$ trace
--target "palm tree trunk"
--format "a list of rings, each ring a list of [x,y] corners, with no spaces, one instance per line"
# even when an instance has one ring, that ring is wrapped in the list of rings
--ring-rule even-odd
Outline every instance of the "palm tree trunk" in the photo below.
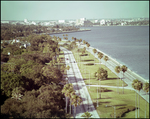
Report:
[[[118,80],[117,91],[118,95],[119,93],[119,78]]]
[[[74,119],[76,115],[76,106],[74,106]]]
[[[66,114],[67,112],[67,96],[66,98]]]
[[[98,85],[97,87],[97,108],[98,106]]]
[[[135,118],[137,118],[137,94],[135,90],[136,95],[135,96]]]
[[[95,54],[94,56],[94,66],[95,64]]]
[[[70,101],[70,115],[71,113],[71,99]]]
[[[146,119],[146,115],[147,105],[146,106],[147,102],[145,101],[145,117]],[[147,93],[146,92],[146,94],[147,94]],[[147,96],[146,97],[147,99]]]
[[[140,98],[139,97],[141,96],[138,95],[139,100],[138,103],[139,107],[138,105],[138,119],[140,116],[140,110],[139,112],[140,108]],[[139,92],[140,94],[140,91]]]
[[[123,85],[123,95],[124,93],[124,81],[122,87]],[[123,79],[124,79],[124,72],[123,74]],[[122,81],[123,81],[123,80],[122,80]]]
[[[101,84],[100,86],[100,100],[101,98]],[[100,78],[99,80],[99,85],[100,83]]]

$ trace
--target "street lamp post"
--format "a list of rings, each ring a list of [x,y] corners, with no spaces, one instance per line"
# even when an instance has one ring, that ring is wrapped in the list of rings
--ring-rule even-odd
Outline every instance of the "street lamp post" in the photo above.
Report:
[[[106,105],[105,107],[109,107],[110,106],[114,108],[114,118],[116,118],[116,111],[115,106],[110,105]]]
[[[85,67],[84,71],[88,71],[89,73],[89,86],[90,84],[90,70],[87,70]],[[90,89],[90,86],[89,87]]]
[[[98,85],[97,87],[97,108],[98,106]]]

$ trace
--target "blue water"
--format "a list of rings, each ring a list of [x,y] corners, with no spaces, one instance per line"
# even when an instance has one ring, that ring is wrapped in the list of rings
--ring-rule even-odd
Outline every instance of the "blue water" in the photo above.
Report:
[[[69,40],[72,40],[72,37],[76,37],[78,39],[82,38],[81,39],[86,41],[90,43],[91,46],[96,48],[104,52],[114,58],[119,62],[124,65],[125,65],[130,69],[141,76],[142,77],[147,80],[149,80],[149,26],[102,26],[100,27],[84,27],[87,29],[91,29],[91,31],[81,32],[67,33],[68,35]],[[63,38],[63,35],[61,34],[54,35]]]

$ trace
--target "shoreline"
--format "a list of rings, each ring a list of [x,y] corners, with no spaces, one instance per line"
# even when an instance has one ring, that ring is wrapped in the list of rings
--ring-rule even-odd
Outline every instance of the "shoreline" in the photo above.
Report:
[[[150,83],[149,82],[149,79],[145,80],[147,79],[145,79],[141,76],[128,68],[127,71],[128,73],[129,71],[134,78],[135,76],[135,79],[137,79],[145,83],[146,82]],[[109,56],[107,57],[111,59],[111,61],[112,61],[119,66],[122,66],[122,64],[118,62],[118,61],[107,54],[96,48],[95,49],[100,52],[102,52],[105,56]],[[91,48],[93,48],[92,46]]]
[[[135,78],[133,79],[138,79],[140,81],[144,83],[148,82],[149,84],[149,79],[146,79],[141,76],[128,68],[127,72],[125,74],[127,73],[131,75],[130,77]],[[101,52],[105,55],[103,56],[108,56],[109,59],[115,64],[119,66],[122,66],[122,64],[118,62],[118,61],[107,54],[100,50],[96,48],[95,49],[99,52]],[[95,48],[91,46],[88,48],[93,49]],[[86,47],[86,45],[82,45],[82,47]],[[96,58],[97,58],[97,57],[96,56]]]
[[[83,30],[71,31],[59,32],[50,33],[47,35],[58,34],[69,33],[78,32],[91,31],[91,29],[81,29]]]

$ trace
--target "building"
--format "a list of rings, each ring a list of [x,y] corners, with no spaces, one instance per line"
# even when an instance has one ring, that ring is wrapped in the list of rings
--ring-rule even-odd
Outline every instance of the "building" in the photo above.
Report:
[[[105,24],[105,20],[103,18],[100,22],[100,25],[104,25]]]
[[[58,23],[65,23],[65,20],[58,20]]]
[[[9,21],[1,21],[1,23],[9,23]]]
[[[84,21],[86,21],[86,18],[81,18],[76,20],[76,25],[84,25]]]

